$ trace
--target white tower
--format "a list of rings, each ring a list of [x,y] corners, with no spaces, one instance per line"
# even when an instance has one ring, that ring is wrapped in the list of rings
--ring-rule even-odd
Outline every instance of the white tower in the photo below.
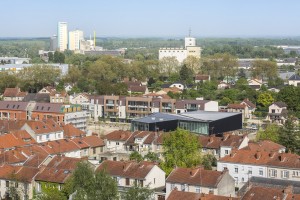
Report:
[[[67,22],[58,22],[58,47],[60,51],[63,51],[67,49],[68,47],[68,35]]]

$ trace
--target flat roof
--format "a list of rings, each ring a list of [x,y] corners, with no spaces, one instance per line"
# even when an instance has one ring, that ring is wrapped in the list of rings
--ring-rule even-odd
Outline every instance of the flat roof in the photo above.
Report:
[[[133,122],[150,123],[155,123],[159,122],[176,120],[189,121],[207,122],[216,121],[225,118],[238,115],[241,115],[241,113],[220,112],[211,111],[194,111],[190,112],[187,112],[179,114],[158,113],[154,113],[148,116],[141,118],[132,120]]]
[[[196,120],[207,121],[214,121],[229,117],[237,115],[239,115],[242,113],[232,112],[225,112],[207,111],[190,111],[192,112],[187,112],[179,114],[181,116],[188,117]]]

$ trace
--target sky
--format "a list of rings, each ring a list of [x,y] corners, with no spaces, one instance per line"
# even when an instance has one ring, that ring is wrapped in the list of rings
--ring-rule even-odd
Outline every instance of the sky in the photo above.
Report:
[[[191,28],[191,35],[197,37],[273,37],[300,36],[300,0],[1,0],[0,23],[0,37],[49,37],[57,33],[57,22],[62,21],[68,22],[68,31],[78,29],[83,30],[86,37],[90,35],[95,29],[97,37],[180,37],[188,35]]]

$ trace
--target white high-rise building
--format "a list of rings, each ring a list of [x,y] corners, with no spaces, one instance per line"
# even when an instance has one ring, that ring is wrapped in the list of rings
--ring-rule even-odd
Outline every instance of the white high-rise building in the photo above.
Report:
[[[84,36],[83,31],[79,30],[74,30],[76,31],[70,31],[69,34],[69,50],[75,51],[76,50],[80,50],[80,41],[84,40]]]
[[[60,51],[64,51],[64,50],[68,49],[68,35],[67,22],[58,22],[58,47]]]

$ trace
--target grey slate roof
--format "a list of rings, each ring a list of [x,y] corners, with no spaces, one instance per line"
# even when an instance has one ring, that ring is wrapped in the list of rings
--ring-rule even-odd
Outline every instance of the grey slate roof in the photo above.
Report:
[[[296,74],[292,75],[288,80],[300,80],[300,76],[299,76]]]
[[[26,110],[27,106],[28,106],[28,102],[11,101],[0,101],[0,109],[3,110],[22,110],[22,111]]]
[[[61,108],[63,105],[64,104],[56,103],[36,103],[35,108],[34,106],[33,112],[50,112],[59,113],[61,112]]]

